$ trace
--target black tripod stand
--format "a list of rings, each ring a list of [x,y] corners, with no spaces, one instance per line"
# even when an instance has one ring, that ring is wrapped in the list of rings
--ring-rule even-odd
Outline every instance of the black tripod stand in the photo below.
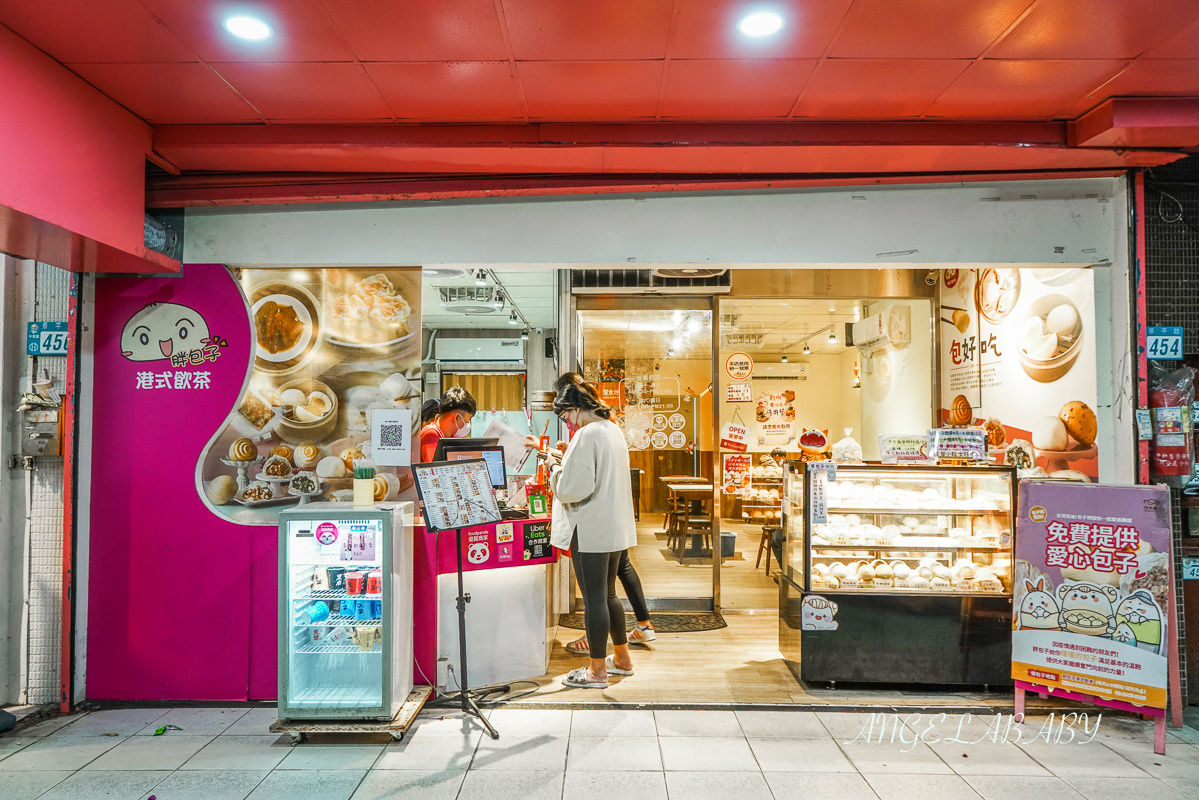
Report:
[[[492,739],[499,739],[499,734],[483,715],[477,702],[492,694],[501,694],[511,691],[511,686],[494,686],[473,690],[469,688],[466,631],[466,604],[470,602],[470,595],[464,592],[463,553],[461,529],[454,529],[457,559],[457,580],[458,594],[456,601],[458,615],[460,671],[458,692],[446,696],[438,701],[438,705],[459,703],[463,713],[476,717],[481,723]]]

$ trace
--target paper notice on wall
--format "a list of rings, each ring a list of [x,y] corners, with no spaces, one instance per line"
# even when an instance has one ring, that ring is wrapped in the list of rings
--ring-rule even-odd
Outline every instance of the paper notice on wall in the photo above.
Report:
[[[726,385],[726,402],[733,403],[752,402],[752,383],[731,383]]]
[[[829,474],[822,470],[813,470],[808,473],[810,487],[809,506],[812,524],[827,524],[828,520],[827,495],[827,485],[829,478]]]

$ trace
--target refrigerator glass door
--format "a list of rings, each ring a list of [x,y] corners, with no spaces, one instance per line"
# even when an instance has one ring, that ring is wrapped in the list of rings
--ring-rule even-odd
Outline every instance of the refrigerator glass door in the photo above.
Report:
[[[381,518],[328,520],[288,520],[287,604],[291,630],[286,638],[288,706],[294,711],[347,710],[347,715],[384,707],[384,645],[383,634],[384,582],[381,572],[387,535]]]

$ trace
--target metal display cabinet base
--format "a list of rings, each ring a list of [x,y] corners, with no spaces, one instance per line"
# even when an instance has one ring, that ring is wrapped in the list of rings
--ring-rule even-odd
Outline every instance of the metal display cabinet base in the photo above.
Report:
[[[390,720],[371,720],[367,719],[349,720],[301,720],[279,719],[268,728],[271,733],[288,733],[294,744],[304,741],[309,733],[349,733],[362,734],[387,733],[396,741],[400,741],[432,694],[432,686],[419,686],[414,688],[400,708],[395,717]]]
[[[790,586],[780,619],[780,645],[790,669],[805,683],[861,683],[1012,686],[1010,667],[1012,606],[1010,597],[961,596],[943,597],[834,593],[818,595],[836,604],[836,630],[801,630],[801,593]]]

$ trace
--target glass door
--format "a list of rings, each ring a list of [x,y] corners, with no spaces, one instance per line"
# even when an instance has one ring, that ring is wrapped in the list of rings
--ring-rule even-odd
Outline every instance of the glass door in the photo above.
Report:
[[[693,303],[680,302],[649,309],[645,298],[636,299],[637,308],[614,306],[610,299],[597,304],[594,298],[577,298],[578,366],[585,379],[597,385],[607,403],[618,410],[618,421],[629,444],[639,541],[629,554],[653,610],[709,610],[719,603],[720,528],[713,487],[712,316],[708,301]]]

